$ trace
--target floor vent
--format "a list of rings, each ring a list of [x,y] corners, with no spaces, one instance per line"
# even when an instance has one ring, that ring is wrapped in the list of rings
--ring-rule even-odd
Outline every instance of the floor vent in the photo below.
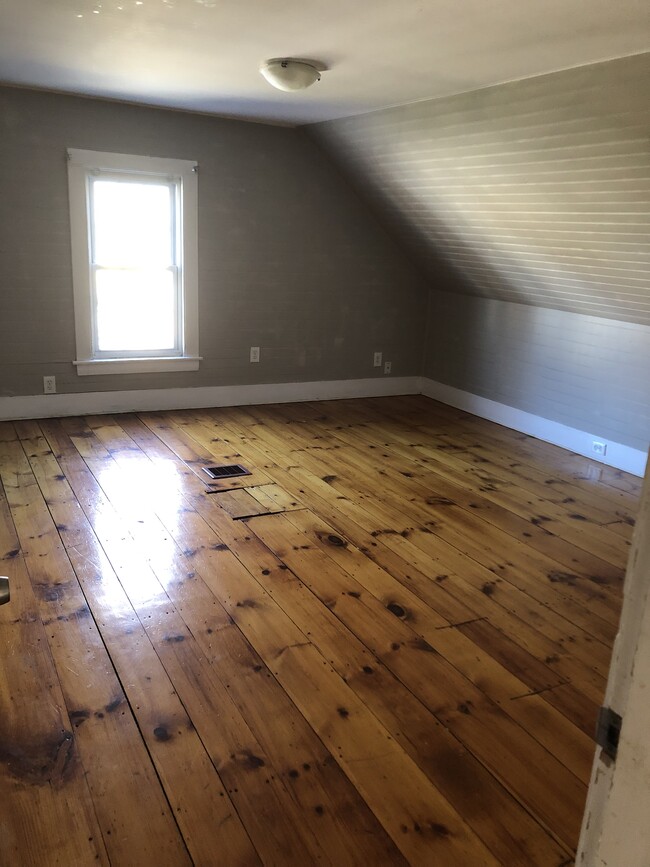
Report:
[[[251,472],[241,465],[233,464],[235,465],[226,465],[210,467],[204,467],[203,470],[211,479],[217,480],[233,478],[241,476],[251,475]]]

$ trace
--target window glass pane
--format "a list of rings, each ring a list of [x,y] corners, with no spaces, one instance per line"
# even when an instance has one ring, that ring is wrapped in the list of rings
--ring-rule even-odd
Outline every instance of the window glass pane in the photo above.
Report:
[[[95,274],[97,306],[97,348],[101,351],[112,351],[175,350],[176,310],[173,272],[161,269],[144,271],[112,270],[98,269]]]
[[[94,263],[106,267],[164,267],[173,264],[172,231],[172,221],[173,217],[171,187],[166,184],[126,182],[97,179],[93,180],[93,221]]]

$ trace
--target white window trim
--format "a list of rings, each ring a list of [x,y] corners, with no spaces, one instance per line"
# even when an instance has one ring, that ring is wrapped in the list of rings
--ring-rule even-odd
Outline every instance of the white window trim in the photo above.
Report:
[[[201,359],[199,354],[198,289],[198,200],[197,163],[193,161],[134,155],[109,153],[69,148],[68,153],[68,166],[75,326],[77,358],[74,362],[78,375],[161,372],[197,370]],[[182,314],[184,339],[182,355],[170,357],[129,357],[99,358],[93,357],[91,294],[89,245],[88,176],[94,170],[132,172],[139,175],[148,173],[180,178],[182,182],[182,197],[181,212],[183,245],[182,254],[183,269]]]

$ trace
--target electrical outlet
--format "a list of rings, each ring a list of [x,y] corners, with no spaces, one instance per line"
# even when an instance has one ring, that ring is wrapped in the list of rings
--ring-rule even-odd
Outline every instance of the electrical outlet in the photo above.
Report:
[[[256,363],[260,361],[260,347],[250,347],[250,363]]]
[[[374,355],[373,366],[376,367],[381,367],[382,363],[382,352],[375,352]]]
[[[52,394],[56,393],[56,380],[55,376],[43,376],[43,390],[45,394]]]
[[[391,374],[392,368],[392,362],[388,361],[387,360],[384,364],[384,374]]]
[[[592,443],[592,450],[594,454],[603,457],[605,456],[607,451],[607,444],[600,441],[594,440]]]

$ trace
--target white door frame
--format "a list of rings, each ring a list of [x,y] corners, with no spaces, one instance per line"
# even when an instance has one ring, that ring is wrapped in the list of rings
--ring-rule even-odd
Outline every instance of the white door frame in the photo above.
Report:
[[[611,759],[598,748],[594,762],[576,862],[577,867],[645,867],[650,864],[650,465],[643,486],[639,512],[625,579],[623,607],[619,631],[614,647],[604,706],[609,707],[623,718],[616,760]]]

